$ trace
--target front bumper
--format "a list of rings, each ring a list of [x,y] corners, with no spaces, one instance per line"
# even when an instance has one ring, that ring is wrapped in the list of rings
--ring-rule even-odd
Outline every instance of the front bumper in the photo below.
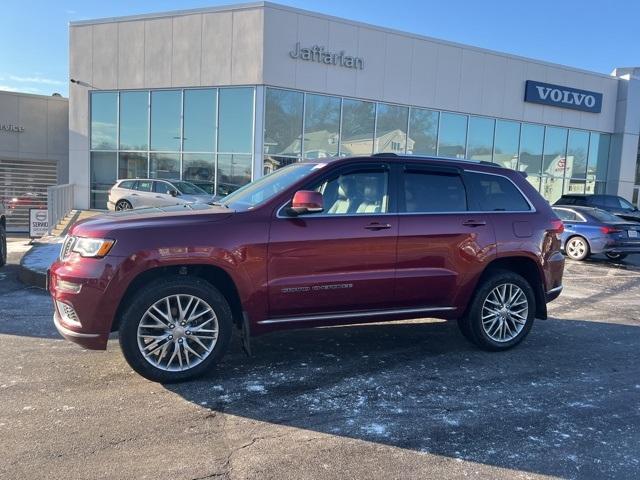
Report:
[[[108,339],[108,335],[93,333],[80,332],[67,327],[63,324],[60,316],[56,310],[53,317],[54,324],[57,330],[65,339],[84,347],[88,349],[97,350],[105,350]]]
[[[59,333],[66,339],[89,349],[106,349],[108,340],[121,296],[120,288],[121,284],[118,272],[121,258],[109,256],[101,259],[77,258],[67,262],[56,261],[49,269],[47,283],[48,288],[53,300],[55,311],[53,321]],[[62,281],[82,286],[76,293],[62,286]]]

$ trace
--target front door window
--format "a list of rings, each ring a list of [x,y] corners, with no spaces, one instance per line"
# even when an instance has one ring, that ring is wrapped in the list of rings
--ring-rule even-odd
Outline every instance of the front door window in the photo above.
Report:
[[[323,194],[325,213],[331,215],[360,214],[364,215],[388,212],[388,171],[357,170],[331,177],[321,183],[316,189]]]

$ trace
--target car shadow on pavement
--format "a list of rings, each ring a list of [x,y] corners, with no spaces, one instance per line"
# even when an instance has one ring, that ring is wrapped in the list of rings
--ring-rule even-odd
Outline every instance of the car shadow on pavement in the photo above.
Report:
[[[260,337],[253,340],[254,357],[246,358],[237,346],[206,379],[164,387],[213,412],[224,412],[249,419],[486,464],[548,475],[638,478],[640,381],[636,364],[640,330],[634,326],[583,321],[550,319],[536,322],[529,338],[516,348],[503,353],[489,353],[473,348],[458,334],[455,322],[381,324],[293,331]]]

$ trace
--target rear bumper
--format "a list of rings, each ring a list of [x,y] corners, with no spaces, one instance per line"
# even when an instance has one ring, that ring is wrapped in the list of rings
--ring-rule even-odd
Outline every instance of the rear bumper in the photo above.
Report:
[[[109,200],[107,203],[107,209],[110,211],[115,211],[115,204],[111,201]]]
[[[611,244],[607,246],[607,247],[603,249],[603,253],[640,253],[640,242],[634,242],[632,243],[621,243]]]

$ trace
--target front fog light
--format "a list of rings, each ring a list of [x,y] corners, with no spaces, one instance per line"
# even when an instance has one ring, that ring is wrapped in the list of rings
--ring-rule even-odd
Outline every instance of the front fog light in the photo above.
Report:
[[[57,309],[64,323],[71,326],[81,327],[81,324],[77,315],[73,307],[66,303],[56,300]]]
[[[57,280],[56,285],[56,289],[61,292],[67,293],[76,294],[80,292],[83,284],[78,284],[73,282],[62,280]]]

